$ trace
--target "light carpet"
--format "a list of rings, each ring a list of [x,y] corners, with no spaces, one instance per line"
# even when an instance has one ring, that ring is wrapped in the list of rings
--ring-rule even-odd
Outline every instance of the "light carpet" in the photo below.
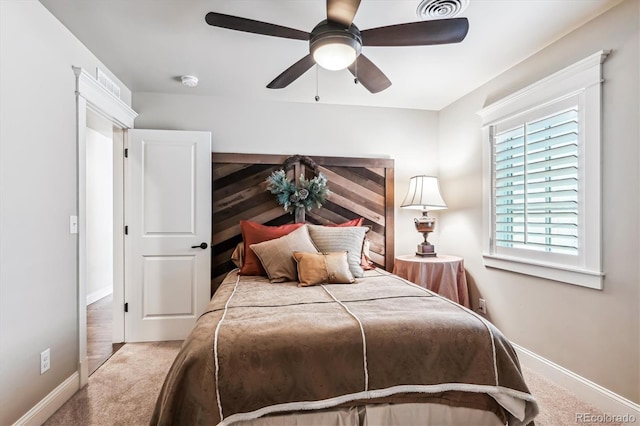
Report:
[[[135,343],[127,343],[89,377],[88,385],[80,390],[43,424],[48,426],[103,425],[118,425],[127,426],[148,425],[156,400],[166,375],[181,345],[182,341]]]
[[[127,343],[89,378],[88,385],[79,391],[52,416],[44,425],[49,426],[65,426],[84,425],[88,426],[111,425],[133,426],[147,425],[152,414],[156,399],[166,375],[181,345],[180,341],[173,342]],[[536,426],[555,426],[576,425],[576,413],[602,414],[599,410],[587,404],[572,393],[526,368],[524,372],[528,386],[540,405],[540,414],[535,420]],[[601,426],[597,422],[589,426]]]

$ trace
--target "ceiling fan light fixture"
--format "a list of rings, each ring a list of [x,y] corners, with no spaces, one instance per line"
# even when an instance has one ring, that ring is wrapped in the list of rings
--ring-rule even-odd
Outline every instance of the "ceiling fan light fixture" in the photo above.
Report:
[[[362,42],[359,31],[354,25],[347,29],[336,28],[334,23],[330,23],[324,21],[313,30],[309,43],[310,52],[315,62],[322,67],[329,70],[338,70],[345,69],[354,62],[357,57],[361,52]]]
[[[337,42],[332,42],[334,41],[317,45],[313,52],[313,57],[317,64],[328,70],[338,70],[345,69],[354,62],[357,56],[355,46],[349,43]]]

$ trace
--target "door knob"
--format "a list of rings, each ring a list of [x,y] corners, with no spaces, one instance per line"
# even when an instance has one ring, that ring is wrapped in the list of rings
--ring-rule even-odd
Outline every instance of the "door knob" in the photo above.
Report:
[[[191,246],[191,248],[198,248],[205,249],[209,246],[208,245],[206,242],[202,242],[201,244],[195,246]]]

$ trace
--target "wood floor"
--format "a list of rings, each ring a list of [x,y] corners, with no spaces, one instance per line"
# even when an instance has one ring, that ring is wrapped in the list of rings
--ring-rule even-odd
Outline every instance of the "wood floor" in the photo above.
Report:
[[[87,306],[87,350],[89,374],[92,374],[101,365],[114,353],[123,346],[123,343],[112,343],[113,328],[113,313],[112,309],[113,299],[111,294]]]

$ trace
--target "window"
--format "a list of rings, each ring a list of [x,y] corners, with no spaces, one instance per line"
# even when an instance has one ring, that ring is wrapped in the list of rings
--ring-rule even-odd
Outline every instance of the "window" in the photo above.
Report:
[[[485,108],[479,113],[483,119],[485,151],[484,170],[484,261],[487,266],[598,289],[602,288],[603,274],[601,270],[600,159],[600,119],[601,65],[608,52],[599,52],[512,95]]]
[[[551,260],[558,255],[578,256],[579,222],[579,180],[582,169],[579,165],[579,106],[573,104],[568,107],[557,106],[551,115],[541,117],[534,112],[531,121],[518,121],[516,127],[496,125],[493,129],[496,133],[490,138],[493,149],[493,175],[492,184],[494,212],[493,219],[495,252],[508,255],[537,257],[546,260]],[[521,250],[531,250],[539,253],[517,253]],[[564,261],[571,264],[571,258]]]

